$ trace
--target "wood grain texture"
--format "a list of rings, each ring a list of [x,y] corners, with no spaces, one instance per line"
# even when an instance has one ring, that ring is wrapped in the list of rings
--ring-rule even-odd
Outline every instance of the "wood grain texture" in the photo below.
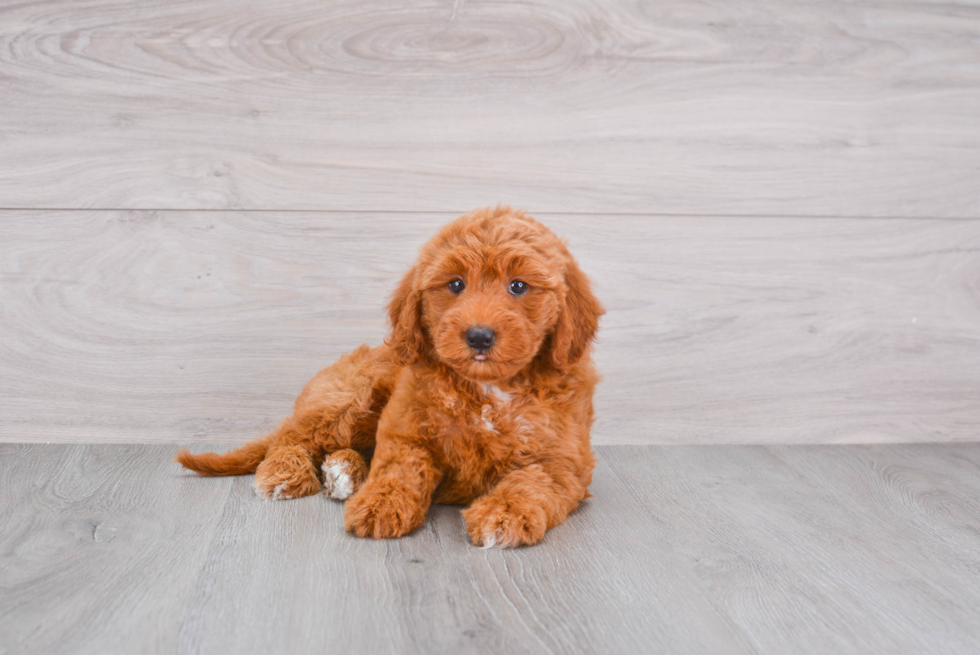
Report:
[[[232,485],[226,480],[211,485],[188,485],[175,474],[170,449],[144,446],[80,447],[54,448],[37,445],[1,444],[0,449],[0,653],[94,653],[173,652],[177,644],[173,628],[190,596]]]
[[[876,652],[965,653],[980,649],[977,615],[980,575],[974,565],[980,546],[979,444],[936,445],[602,447],[591,498],[537,547],[508,551],[477,549],[467,544],[458,507],[435,506],[424,529],[404,539],[381,543],[344,535],[340,504],[320,496],[284,502],[263,501],[252,495],[249,478],[204,479],[180,473],[170,461],[172,446],[70,445],[0,445],[0,653],[39,653],[226,652],[514,653],[645,652],[696,653]]]
[[[0,116],[0,208],[102,208],[392,210],[458,211],[503,200],[538,211],[737,215],[977,217],[980,211],[980,7],[971,2],[840,2],[831,0],[722,2],[667,0],[655,3],[536,0],[529,2],[393,2],[379,1],[150,0],[136,5],[118,0],[8,2],[0,15],[0,73],[4,103]]]
[[[552,215],[541,217],[567,239],[607,307],[595,358],[605,378],[597,394],[596,443],[777,443],[976,440],[980,415],[980,221],[716,219]],[[11,441],[125,441],[238,442],[270,429],[290,411],[293,398],[315,372],[363,342],[379,343],[385,334],[384,302],[419,247],[450,215],[358,214],[283,212],[9,212],[0,213],[5,230],[0,249],[0,404],[0,439]]]
[[[816,652],[971,652],[979,646],[976,628],[978,592],[961,586],[978,574],[953,555],[939,538],[907,526],[920,512],[900,496],[870,503],[866,497],[867,485],[893,486],[895,465],[913,459],[916,452],[928,452],[940,463],[965,457],[976,461],[977,446],[930,445],[918,451],[906,446],[685,448],[624,449],[637,463],[624,467],[620,458],[614,464],[634,486],[648,491],[650,517],[656,524],[656,538],[674,545],[722,609],[750,636],[754,650],[773,653],[807,651]],[[979,546],[976,483],[954,482],[939,467],[910,465],[903,477],[916,480],[921,493],[960,504],[973,512],[970,548]],[[808,476],[787,465],[780,455],[812,461]],[[950,531],[966,529],[959,516],[938,519]]]

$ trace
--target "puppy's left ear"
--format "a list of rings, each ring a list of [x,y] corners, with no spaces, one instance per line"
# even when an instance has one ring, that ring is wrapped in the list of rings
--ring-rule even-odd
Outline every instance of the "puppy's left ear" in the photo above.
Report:
[[[421,317],[422,312],[421,293],[416,288],[417,271],[413,267],[405,275],[390,299],[388,306],[389,319],[392,327],[391,333],[385,341],[392,349],[396,357],[402,365],[408,365],[416,361],[421,355],[425,346],[425,338]]]
[[[571,365],[578,361],[590,346],[596,335],[599,318],[606,312],[592,292],[589,279],[579,268],[573,258],[569,255],[565,275],[565,282],[567,289],[564,301],[560,309],[554,332],[551,337],[551,361],[558,370],[565,370]]]

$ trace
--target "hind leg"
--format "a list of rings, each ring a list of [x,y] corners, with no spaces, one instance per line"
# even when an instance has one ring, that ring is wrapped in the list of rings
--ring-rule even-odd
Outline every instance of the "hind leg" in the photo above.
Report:
[[[318,471],[323,470],[330,497],[344,499],[357,488],[366,476],[367,466],[363,458],[355,449],[365,451],[373,450],[378,419],[390,395],[399,367],[393,363],[387,345],[372,349],[363,345],[319,373],[306,386],[295,403],[293,416],[285,420],[272,436],[268,452],[256,471],[255,489],[260,496],[271,498],[294,498],[317,493],[322,488]]]
[[[345,500],[358,490],[368,475],[368,466],[363,456],[354,449],[342,449],[333,453],[324,459],[322,467],[324,493],[331,498]]]
[[[293,416],[284,423],[273,441],[303,445],[313,456],[318,466],[325,456],[342,449],[371,450],[374,446],[378,419],[391,394],[400,367],[393,362],[389,346],[383,345],[373,348],[363,346],[337,360],[334,364],[319,372],[305,387],[295,402]]]
[[[317,493],[321,488],[319,472],[325,457],[342,450],[373,451],[379,417],[390,396],[400,369],[387,345],[375,347],[362,346],[317,374],[306,386],[295,402],[293,415],[284,421],[272,434],[225,454],[207,453],[192,454],[183,449],[178,451],[176,460],[186,468],[207,476],[236,475],[256,472],[255,488],[258,495],[268,498],[293,498]],[[348,473],[354,489],[357,485],[359,465],[353,466]],[[337,463],[355,461],[349,453],[338,459]]]
[[[258,467],[255,478],[254,487],[256,494],[264,498],[275,500],[297,498],[314,494],[319,492],[321,485],[311,454],[301,446],[278,444],[269,448],[265,458]]]

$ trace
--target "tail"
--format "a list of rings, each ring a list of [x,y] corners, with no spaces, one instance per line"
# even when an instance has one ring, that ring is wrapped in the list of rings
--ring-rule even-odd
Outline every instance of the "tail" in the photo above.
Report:
[[[247,444],[242,447],[223,454],[211,453],[192,454],[185,449],[179,449],[174,459],[186,468],[204,476],[223,476],[253,473],[264,458],[271,440],[267,437]]]

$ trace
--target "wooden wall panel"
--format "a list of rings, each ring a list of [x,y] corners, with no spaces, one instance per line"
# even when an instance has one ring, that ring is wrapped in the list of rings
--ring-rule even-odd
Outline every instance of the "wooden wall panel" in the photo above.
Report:
[[[529,2],[438,2],[210,0],[84,0],[10,3],[0,13],[0,207],[454,211],[504,200],[540,212],[795,216],[980,217],[980,6],[967,2],[767,2],[533,0]]]
[[[605,379],[597,395],[596,443],[773,443],[976,439],[980,402],[980,222],[955,220],[719,218],[541,215],[571,246],[607,307],[596,357]],[[265,212],[7,211],[0,214],[5,236],[0,245],[0,404],[4,409],[0,440],[239,441],[270,428],[289,411],[293,397],[312,374],[361,342],[379,343],[385,333],[383,303],[419,247],[450,214]]]

